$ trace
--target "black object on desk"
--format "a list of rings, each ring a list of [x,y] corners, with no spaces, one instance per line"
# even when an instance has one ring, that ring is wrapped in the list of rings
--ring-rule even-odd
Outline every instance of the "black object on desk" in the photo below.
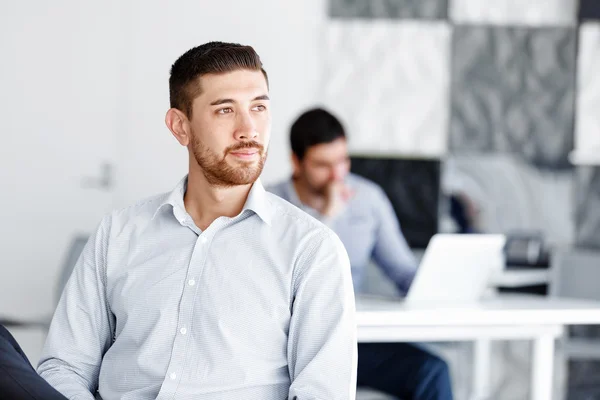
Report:
[[[351,171],[376,183],[382,187],[391,202],[401,227],[403,234],[411,248],[426,248],[432,236],[438,232],[439,217],[438,216],[440,196],[440,161],[427,159],[388,158],[375,156],[363,156],[353,155],[351,159]]]

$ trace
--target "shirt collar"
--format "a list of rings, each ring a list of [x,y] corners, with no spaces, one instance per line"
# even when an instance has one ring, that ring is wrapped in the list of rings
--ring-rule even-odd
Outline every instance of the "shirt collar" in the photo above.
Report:
[[[159,212],[167,205],[171,205],[174,213],[177,218],[177,214],[185,211],[184,198],[187,186],[187,180],[188,176],[186,175],[176,186],[164,199],[159,205],[156,210],[152,218],[153,220]]]
[[[266,224],[271,225],[272,221],[273,212],[265,190],[259,178],[252,186],[242,211],[250,210],[257,214]],[[167,205],[171,205],[175,216],[179,220],[182,216],[178,214],[185,214],[184,196],[187,188],[188,175],[186,175],[159,205],[152,218],[154,219],[160,210]]]

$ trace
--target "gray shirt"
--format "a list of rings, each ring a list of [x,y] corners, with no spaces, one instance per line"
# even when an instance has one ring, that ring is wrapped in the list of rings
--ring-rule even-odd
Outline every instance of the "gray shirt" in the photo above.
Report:
[[[295,399],[355,399],[356,329],[354,301],[348,257],[340,240],[330,229],[283,200],[265,191],[259,181],[254,184],[242,212],[234,218],[219,217],[204,231],[198,229],[186,211],[183,201],[187,180],[183,179],[174,191],[115,212],[104,218],[84,249],[67,284],[54,316],[38,369],[39,374],[69,399],[93,399],[96,390],[104,400],[121,399],[268,400]]]
[[[346,179],[346,183],[352,188],[355,193],[343,211],[335,219],[327,220],[316,210],[300,202],[291,179],[279,183],[266,189],[270,191],[302,209],[316,218],[320,219],[335,231],[345,246],[350,259],[354,287],[357,292],[362,291],[365,271],[369,263],[372,259],[396,285],[400,292],[405,294],[414,278],[417,264],[413,254],[402,234],[396,215],[390,202],[385,193],[378,185],[371,181],[354,174],[349,174]]]

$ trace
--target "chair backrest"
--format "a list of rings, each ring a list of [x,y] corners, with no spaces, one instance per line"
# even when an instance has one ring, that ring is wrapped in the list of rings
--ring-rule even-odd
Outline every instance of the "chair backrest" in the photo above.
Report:
[[[64,259],[59,278],[56,284],[55,301],[55,305],[57,304],[61,296],[65,286],[89,238],[87,235],[80,234],[75,236],[71,242]]]

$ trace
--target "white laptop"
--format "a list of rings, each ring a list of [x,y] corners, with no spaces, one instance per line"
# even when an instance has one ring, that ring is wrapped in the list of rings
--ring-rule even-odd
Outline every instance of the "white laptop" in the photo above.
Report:
[[[433,303],[438,304],[475,302],[481,298],[487,289],[491,276],[501,271],[504,266],[504,247],[506,240],[505,236],[500,234],[436,234],[431,239],[421,261],[414,280],[405,299],[406,303]]]

